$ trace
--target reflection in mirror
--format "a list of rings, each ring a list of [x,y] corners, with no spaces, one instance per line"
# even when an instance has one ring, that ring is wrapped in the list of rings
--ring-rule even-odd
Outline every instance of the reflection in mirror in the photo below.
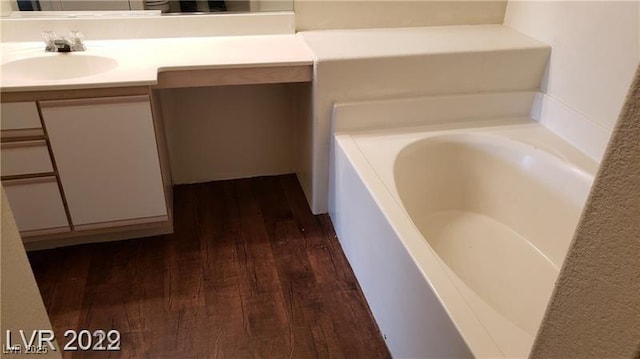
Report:
[[[22,11],[111,11],[134,10],[159,10],[164,14],[194,14],[240,12],[293,11],[293,0],[16,0],[15,9]]]

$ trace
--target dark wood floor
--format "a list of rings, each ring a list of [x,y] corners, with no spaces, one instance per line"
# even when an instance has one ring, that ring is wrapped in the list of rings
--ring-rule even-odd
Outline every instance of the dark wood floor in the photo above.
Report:
[[[178,186],[174,189],[175,233],[171,235],[34,252],[28,254],[60,345],[64,343],[63,334],[66,329],[118,329],[122,334],[121,352],[66,352],[65,358],[95,357],[128,358],[388,358],[389,354],[338,242],[328,216],[312,216],[295,176],[289,175]]]

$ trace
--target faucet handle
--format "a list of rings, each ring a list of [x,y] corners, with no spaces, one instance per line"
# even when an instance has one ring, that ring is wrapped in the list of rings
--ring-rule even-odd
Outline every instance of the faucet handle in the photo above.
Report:
[[[71,51],[84,51],[86,50],[86,46],[84,44],[83,39],[84,41],[84,36],[81,32],[76,30],[71,30],[73,31],[70,31],[67,37],[67,41],[68,41],[71,47]]]
[[[55,44],[55,41],[59,39],[59,36],[53,31],[43,31],[42,34],[43,41],[45,42],[46,48],[45,46],[45,51],[50,52],[56,52],[57,48]]]

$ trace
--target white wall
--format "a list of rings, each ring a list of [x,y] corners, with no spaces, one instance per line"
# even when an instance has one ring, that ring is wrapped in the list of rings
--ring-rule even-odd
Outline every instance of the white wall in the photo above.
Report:
[[[540,98],[540,108],[534,114],[542,123],[600,162],[640,58],[639,20],[640,16],[639,3],[635,1],[509,1],[505,16],[504,24],[514,29],[551,45],[552,51],[546,74],[541,89],[545,95]]]

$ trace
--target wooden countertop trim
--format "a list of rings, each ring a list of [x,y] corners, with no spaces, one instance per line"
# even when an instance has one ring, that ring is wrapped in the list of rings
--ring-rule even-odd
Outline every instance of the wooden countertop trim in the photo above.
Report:
[[[143,102],[149,102],[151,98],[147,95],[133,95],[129,96],[119,96],[103,97],[93,98],[71,99],[48,101],[44,101],[40,102],[40,107],[43,108],[75,106],[98,105],[104,105],[128,103]]]
[[[108,97],[139,95],[149,95],[151,89],[147,86],[135,86],[133,87],[90,88],[84,89],[56,90],[26,91],[18,92],[2,92],[0,99],[1,102],[42,101],[51,100],[59,100]]]
[[[311,82],[313,78],[313,65],[294,65],[292,66],[254,67],[211,69],[164,71],[158,73],[158,84],[152,88],[173,88],[196,87],[214,86],[237,85],[284,83]]]

